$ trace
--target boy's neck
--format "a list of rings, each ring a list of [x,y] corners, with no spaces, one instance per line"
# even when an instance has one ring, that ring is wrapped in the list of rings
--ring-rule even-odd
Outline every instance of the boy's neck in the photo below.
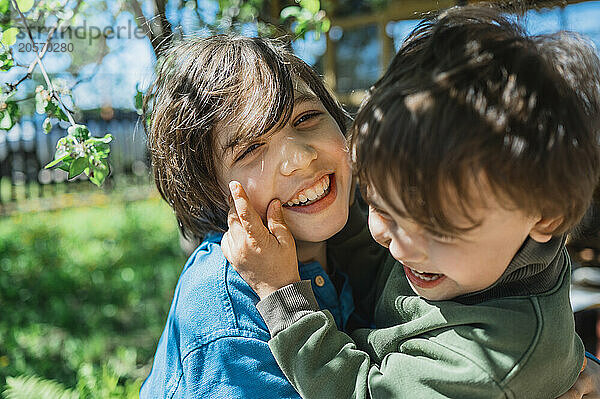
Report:
[[[318,261],[326,272],[328,273],[328,269],[326,253],[326,241],[316,242],[300,241],[296,241],[296,247],[298,260],[303,263],[308,263],[314,261]]]
[[[464,304],[477,304],[489,300],[505,297],[537,295],[546,292],[554,287],[565,272],[565,268],[570,270],[570,262],[564,248],[567,235],[553,237],[549,242],[540,243],[530,238],[526,239],[509,264],[503,275],[491,286],[483,290],[462,295],[451,300]]]

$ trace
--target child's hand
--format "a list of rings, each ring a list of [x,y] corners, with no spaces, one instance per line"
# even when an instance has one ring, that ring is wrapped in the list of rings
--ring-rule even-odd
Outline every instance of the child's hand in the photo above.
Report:
[[[228,216],[228,224],[229,230],[224,234],[221,245],[224,255],[261,299],[280,288],[300,280],[299,276],[295,242],[285,223],[282,212],[281,202],[275,198],[269,205],[267,211],[267,221],[268,229],[264,225],[260,217],[250,203],[244,190],[239,182],[231,181],[229,186],[233,200]]]
[[[587,398],[591,399],[596,398],[600,398],[600,365],[593,361],[586,360],[587,363],[584,367],[577,380],[571,389],[557,399],[574,399]]]

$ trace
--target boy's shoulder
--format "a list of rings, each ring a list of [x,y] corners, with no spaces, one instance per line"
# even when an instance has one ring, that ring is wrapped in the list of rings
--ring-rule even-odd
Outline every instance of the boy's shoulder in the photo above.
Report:
[[[229,263],[223,254],[220,243],[222,237],[222,233],[209,233],[204,240],[192,254],[185,265],[176,286],[169,316],[170,322],[175,324],[190,339],[194,341],[193,345],[201,345],[224,336],[233,336],[237,335],[258,337],[262,337],[266,341],[269,337],[267,330],[254,305],[259,299]]]
[[[570,387],[577,377],[583,358],[583,345],[575,333],[569,298],[570,278],[568,259],[557,283],[553,288],[541,294],[496,298],[476,304],[464,304],[454,301],[428,301],[413,295],[397,295],[393,301],[393,313],[375,315],[381,320],[385,318],[386,328],[372,331],[367,339],[372,342],[379,341],[394,342],[398,352],[415,355],[426,353],[433,359],[445,361],[470,370],[473,377],[478,376],[494,381],[500,389],[521,394],[534,391],[560,394],[560,389]],[[389,281],[393,285],[398,285],[405,280],[400,269],[396,268]],[[550,377],[562,374],[561,383],[549,383],[542,376]],[[392,352],[382,351],[376,357],[381,361]],[[396,283],[393,274],[398,274]]]
[[[574,320],[569,298],[571,268],[567,265],[563,270],[559,280],[553,288],[543,293],[533,295],[498,298],[475,305],[467,305],[455,304],[454,313],[449,322],[464,320],[466,324],[448,328],[447,337],[439,336],[443,344],[461,350],[498,382],[504,390],[514,392],[518,398],[528,392],[545,392],[550,397],[559,396],[575,382],[581,368],[584,356],[583,344],[575,332]],[[552,383],[547,380],[559,375],[563,376]]]

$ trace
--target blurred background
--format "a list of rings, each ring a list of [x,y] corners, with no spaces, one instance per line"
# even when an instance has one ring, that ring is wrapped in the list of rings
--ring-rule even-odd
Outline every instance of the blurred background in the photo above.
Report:
[[[15,0],[0,0],[3,32],[0,54],[0,215],[0,390],[7,398],[26,397],[137,397],[138,388],[150,369],[153,355],[164,324],[175,284],[186,259],[186,248],[180,241],[176,221],[169,207],[159,197],[151,179],[140,110],[142,96],[153,77],[153,70],[162,49],[176,37],[234,31],[246,35],[280,36],[288,33],[293,51],[318,71],[348,110],[355,112],[366,91],[382,73],[405,38],[426,12],[475,1],[401,0],[57,0],[18,0],[35,42],[54,44],[42,57],[45,70],[77,122],[87,124],[93,136],[114,135],[109,158],[111,172],[101,189],[91,184],[83,174],[69,181],[64,170],[43,168],[53,159],[57,140],[66,134],[68,123],[54,119],[49,127],[35,87],[46,84],[39,66],[27,75],[36,58],[23,21],[11,6]],[[597,313],[600,254],[596,208],[592,207],[577,236],[572,237],[569,248],[576,262],[574,305],[579,330],[589,351],[597,353]],[[580,32],[600,47],[600,1],[522,1],[523,22],[531,34],[568,30]],[[13,41],[6,32],[11,27],[19,30]]]

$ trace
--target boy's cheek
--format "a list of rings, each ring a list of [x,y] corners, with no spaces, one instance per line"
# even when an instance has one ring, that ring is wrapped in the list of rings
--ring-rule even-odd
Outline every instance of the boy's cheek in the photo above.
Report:
[[[387,248],[389,243],[385,239],[384,237],[387,230],[384,224],[376,214],[369,209],[368,222],[368,226],[371,234],[374,239],[381,245]]]
[[[254,178],[249,178],[242,182],[241,183],[245,190],[249,200],[255,211],[260,215],[263,220],[266,220],[266,213],[268,204],[272,198],[268,198],[264,197],[267,190],[266,183]]]

